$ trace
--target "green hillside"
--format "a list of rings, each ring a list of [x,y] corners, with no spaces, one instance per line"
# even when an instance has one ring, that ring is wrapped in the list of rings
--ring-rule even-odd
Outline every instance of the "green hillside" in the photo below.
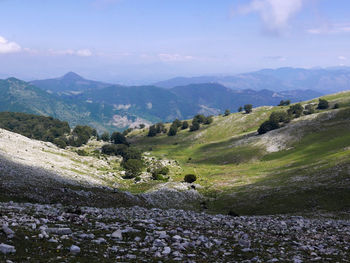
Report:
[[[84,124],[92,126],[101,131],[110,128],[112,129],[109,124],[113,116],[113,107],[97,104],[71,101],[42,90],[31,84],[14,78],[10,78],[5,80],[0,80],[0,111],[15,112],[21,112],[54,117],[64,121],[68,121],[73,126],[80,124]]]
[[[284,127],[259,136],[256,131],[261,123],[266,120],[273,111],[288,109],[288,106],[280,107],[262,107],[254,109],[251,114],[235,113],[228,116],[219,116],[214,118],[214,122],[208,126],[203,125],[199,131],[191,132],[182,129],[176,136],[159,135],[151,138],[146,136],[147,130],[142,131],[138,130],[129,135],[130,139],[141,148],[160,158],[175,159],[184,170],[174,173],[171,180],[181,182],[185,174],[192,173],[196,174],[198,178],[197,182],[201,187],[197,189],[207,197],[207,205],[210,210],[217,212],[234,211],[240,214],[254,214],[287,213],[318,210],[342,210],[350,207],[350,177],[349,173],[350,159],[350,91],[323,97],[330,102],[330,108],[326,110],[318,110],[313,114],[303,116],[293,120]],[[145,183],[130,186],[133,192],[149,190],[150,184]],[[301,104],[317,104],[317,99]],[[340,109],[332,109],[336,103],[340,105]]]

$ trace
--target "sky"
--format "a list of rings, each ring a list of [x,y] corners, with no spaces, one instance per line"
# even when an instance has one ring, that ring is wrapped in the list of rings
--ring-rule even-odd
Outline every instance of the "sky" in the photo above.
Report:
[[[265,68],[296,67],[310,68],[315,67],[350,66],[350,0],[344,0],[104,0],[0,0],[0,78],[13,76],[27,80],[58,77],[71,70],[89,79],[125,84],[146,84],[178,76],[223,75],[231,75]]]

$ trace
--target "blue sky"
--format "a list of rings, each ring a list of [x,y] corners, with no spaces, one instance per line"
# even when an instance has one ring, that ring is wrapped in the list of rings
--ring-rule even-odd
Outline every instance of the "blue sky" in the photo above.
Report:
[[[209,74],[232,74],[266,68],[274,68],[287,66],[298,67],[324,67],[344,65],[350,67],[350,1],[344,0],[156,0],[0,0],[0,78],[11,76],[27,79],[43,78],[60,76],[69,71],[74,71],[88,78],[113,82],[132,84],[148,83],[176,76],[195,76]]]

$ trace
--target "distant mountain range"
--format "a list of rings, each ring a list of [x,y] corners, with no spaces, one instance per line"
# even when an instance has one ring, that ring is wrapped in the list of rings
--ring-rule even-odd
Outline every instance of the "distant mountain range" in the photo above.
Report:
[[[265,69],[258,71],[249,73],[239,74],[231,76],[208,76],[192,77],[188,78],[182,77],[175,78],[155,83],[154,85],[168,89],[178,86],[183,86],[192,84],[213,83],[218,83],[223,85],[232,89],[245,89],[260,90],[267,89],[273,91],[298,90],[306,90],[311,89],[326,94],[337,92],[350,89],[350,67],[338,67],[322,69],[313,69],[291,68],[285,67],[287,68],[271,69]]]
[[[227,109],[234,111],[245,104],[253,104],[254,107],[266,105],[276,105],[282,100],[289,99],[293,102],[303,101],[317,97],[327,93],[349,89],[350,77],[350,72],[349,68],[319,69],[308,70],[304,69],[281,68],[276,70],[266,70],[229,77],[213,77],[179,78],[147,86],[124,86],[88,80],[74,73],[70,72],[59,78],[33,81],[29,83],[13,78],[0,81],[0,110],[24,112],[51,116],[68,121],[73,126],[79,123],[94,126],[100,131],[117,129],[121,130],[130,127],[135,127],[142,123],[149,124],[160,121],[168,122],[176,118],[187,119],[198,113],[207,115],[223,113]]]
[[[74,91],[76,92],[81,91],[85,91],[91,89],[99,89],[111,86],[111,84],[90,80],[85,79],[79,75],[73,72],[69,72],[62,77],[42,80],[37,80],[31,81],[31,85],[32,84],[44,90],[57,93],[64,92]]]

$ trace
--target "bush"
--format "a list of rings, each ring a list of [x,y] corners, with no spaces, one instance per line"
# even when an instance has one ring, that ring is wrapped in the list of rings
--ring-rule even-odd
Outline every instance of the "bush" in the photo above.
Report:
[[[187,121],[183,121],[181,129],[183,129],[183,130],[188,128],[189,126],[189,125]]]
[[[54,144],[58,146],[58,147],[63,149],[66,148],[67,144],[65,138],[55,138],[53,141]]]
[[[141,160],[135,159],[129,159],[127,160],[122,162],[121,164],[123,168],[124,168],[126,173],[124,177],[124,178],[129,179],[139,176],[141,174],[143,167],[143,163]]]
[[[141,129],[145,128],[145,124],[140,124],[139,127],[139,129]]]
[[[88,152],[86,152],[86,151],[82,149],[79,149],[76,151],[79,156],[88,156]]]
[[[172,124],[167,135],[170,136],[175,136],[177,133],[177,129],[178,129],[176,125]]]
[[[175,119],[172,124],[174,126],[177,128],[181,127],[182,126],[182,122],[180,120],[176,119]]]
[[[251,113],[252,112],[252,108],[253,108],[252,104],[246,104],[245,106],[244,104],[244,109],[247,114]]]
[[[157,129],[155,125],[153,125],[149,127],[149,131],[147,136],[149,137],[153,137],[157,135]]]
[[[196,181],[197,179],[196,175],[192,174],[187,174],[186,176],[185,174],[184,181],[188,183],[192,183]]]
[[[204,122],[205,125],[208,125],[212,123],[213,121],[213,117],[212,116],[208,116],[208,118],[207,116]]]
[[[230,110],[228,109],[226,109],[224,113],[224,116],[226,116],[230,115]]]
[[[291,106],[290,107],[287,111],[288,115],[293,116],[296,118],[300,117],[302,115],[304,107],[303,109],[303,106],[299,103]]]
[[[243,107],[241,106],[238,108],[238,112],[242,112],[243,111]]]
[[[200,124],[205,122],[206,117],[204,115],[200,114],[196,115],[195,115],[193,119],[193,122],[198,122]]]
[[[304,115],[307,115],[315,113],[315,109],[314,109],[313,105],[309,104],[305,106],[305,110],[303,112]]]
[[[277,112],[272,112],[268,120],[262,123],[259,128],[258,131],[259,134],[263,134],[269,131],[280,128],[280,123],[285,123],[289,122],[291,117],[285,112],[283,111],[275,111]]]
[[[327,109],[329,108],[329,104],[327,100],[323,99],[319,99],[318,107],[316,108],[321,109]]]
[[[194,131],[199,130],[200,126],[199,122],[197,121],[193,121],[191,126],[190,127],[190,131]]]
[[[101,140],[106,141],[104,142],[109,142],[110,140],[110,134],[108,132],[104,132],[101,136]]]
[[[278,106],[286,106],[290,105],[291,101],[289,100],[283,101],[285,100],[281,100]]]
[[[263,122],[260,126],[258,130],[259,135],[260,134],[263,134],[267,132],[272,130],[280,128],[279,127],[279,126],[278,122],[273,122],[275,121],[266,120],[268,121]]]
[[[340,104],[339,103],[335,103],[334,107],[332,108],[336,109],[340,108]]]
[[[118,132],[113,132],[111,136],[111,141],[115,144],[120,144],[129,145],[129,143],[128,143],[126,138],[122,133]]]
[[[155,180],[164,181],[168,181],[168,177],[166,177],[160,174],[153,174],[152,172],[152,179]]]
[[[131,132],[132,130],[133,132],[133,128],[127,128],[129,129],[125,129],[122,134],[125,136]]]

